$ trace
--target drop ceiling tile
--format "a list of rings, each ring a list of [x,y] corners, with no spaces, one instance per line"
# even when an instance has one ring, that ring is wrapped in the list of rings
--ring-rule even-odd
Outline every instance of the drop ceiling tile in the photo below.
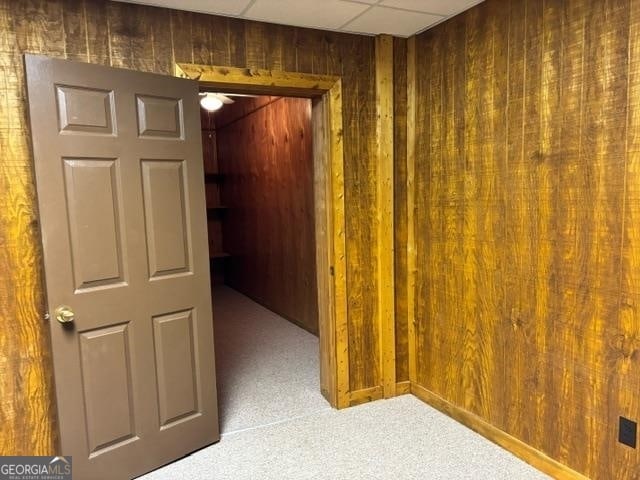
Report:
[[[232,15],[240,15],[250,2],[250,0],[182,0],[178,1],[174,0],[123,0],[132,3],[137,3],[190,11],[202,12],[211,14]]]
[[[448,16],[454,14],[459,13],[481,2],[483,0],[382,0],[381,5],[400,8],[417,11],[444,15]]]
[[[441,16],[427,14],[374,6],[362,15],[351,22],[344,26],[343,30],[354,32],[374,34],[389,34],[406,37],[426,28],[431,25],[440,21],[445,17]]]
[[[338,0],[257,0],[243,16],[247,18],[266,22],[336,30],[344,24],[367,9],[368,5],[360,3],[349,2]]]

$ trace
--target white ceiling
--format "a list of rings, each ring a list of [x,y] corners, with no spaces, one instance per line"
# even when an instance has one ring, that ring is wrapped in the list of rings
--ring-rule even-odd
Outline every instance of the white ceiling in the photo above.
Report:
[[[373,35],[380,34],[390,34],[403,37],[407,37],[427,29],[446,19],[479,3],[484,0],[120,0],[137,3],[236,17],[272,23]]]

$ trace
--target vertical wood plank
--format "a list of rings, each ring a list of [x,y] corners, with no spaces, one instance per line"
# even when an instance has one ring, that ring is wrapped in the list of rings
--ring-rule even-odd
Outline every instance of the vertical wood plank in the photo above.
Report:
[[[126,29],[126,36],[130,38],[132,67],[136,70],[146,72],[154,72],[156,64],[154,57],[153,26],[153,17],[155,12],[147,7],[139,5],[132,5],[133,8],[127,14],[124,26]]]
[[[408,244],[407,229],[407,117],[407,39],[393,38],[393,83],[394,135],[393,144],[394,184],[393,188],[394,206],[394,301],[396,364],[396,382],[409,381],[408,370],[407,326],[408,319],[407,288],[407,248]]]
[[[313,34],[311,30],[300,28],[296,28],[296,34],[295,38],[296,42],[296,56],[295,71],[309,73],[313,73]]]
[[[430,77],[433,69],[431,35],[429,31],[415,39],[415,49],[409,43],[409,54],[415,58],[415,62],[409,61],[409,69],[414,65],[415,74],[409,71],[409,85],[415,84],[415,94],[410,96],[415,99],[415,115],[414,132],[409,129],[409,138],[414,137],[413,147],[409,144],[408,163],[408,176],[414,178],[414,187],[410,191],[415,201],[414,208],[409,208],[409,218],[414,220],[409,225],[409,248],[415,244],[415,254],[409,253],[409,269],[414,280],[412,289],[414,298],[411,304],[409,328],[413,328],[413,340],[414,355],[410,355],[410,379],[412,366],[415,363],[415,383],[422,385],[430,385],[427,376],[429,363],[428,354],[430,347],[425,323],[429,320],[429,296],[433,270],[430,266],[430,255],[432,244],[429,237],[435,230],[432,225],[430,197],[433,184],[431,174],[433,165],[429,158],[431,138],[431,118],[429,114],[430,104],[426,99],[430,96]],[[414,232],[414,241],[412,242],[412,228]],[[420,212],[427,212],[427,214],[417,214]],[[410,79],[415,78],[415,83]]]
[[[124,68],[133,68],[132,39],[130,35],[132,33],[133,21],[130,14],[134,6],[130,4],[115,2],[111,2],[106,4],[106,17],[108,28],[109,56],[110,66]]]
[[[446,199],[441,206],[443,213],[443,225],[442,238],[444,255],[441,261],[445,272],[441,285],[442,307],[445,318],[461,318],[464,304],[459,299],[457,292],[464,292],[464,241],[458,236],[464,225],[465,166],[464,157],[464,142],[465,60],[466,23],[460,18],[447,23],[444,41],[444,47],[448,53],[442,62],[443,127],[442,134],[443,162],[442,166]],[[456,401],[461,401],[462,395],[460,388],[461,368],[459,362],[449,362],[442,373],[442,388],[455,393]],[[461,358],[465,355],[464,330],[457,328],[444,333],[447,337],[447,345],[441,354],[450,358]]]
[[[170,10],[162,9],[155,9],[149,19],[152,39],[154,72],[168,75],[174,73],[174,67],[173,42],[171,26],[171,17]]]
[[[371,298],[377,298],[378,291],[377,264],[369,260],[375,256],[377,241],[376,214],[376,178],[375,105],[370,99],[375,97],[375,84],[374,39],[360,36],[353,44],[354,58],[368,59],[359,63],[354,71],[356,91],[345,91],[345,97],[354,95],[353,101],[356,106],[352,117],[357,129],[346,129],[345,146],[350,145],[353,150],[345,156],[351,159],[351,169],[345,169],[345,186],[346,202],[349,207],[346,217],[347,265],[347,277],[349,286],[349,330],[350,374],[351,390],[356,391],[380,384],[381,377],[379,352],[378,303],[366,301]],[[367,218],[365,222],[358,222],[355,218]]]
[[[561,262],[559,230],[559,212],[557,208],[560,200],[559,182],[560,180],[558,154],[563,149],[561,100],[563,87],[562,41],[564,28],[563,10],[552,2],[544,2],[542,13],[542,36],[540,40],[541,48],[541,72],[539,121],[540,127],[538,144],[537,167],[539,178],[540,201],[549,204],[546,225],[541,224],[539,228],[540,236],[544,238],[548,253],[547,265],[544,269],[545,285],[541,288],[548,292],[547,303],[540,314],[547,321],[544,330],[545,342],[548,351],[555,351],[554,342],[561,341],[555,320],[563,302],[558,282]],[[554,377],[554,365],[545,354],[544,361],[547,371],[544,389],[545,403],[549,404],[548,397],[557,398],[557,381]],[[557,435],[551,435],[555,438],[547,441],[547,451],[554,452],[558,449],[553,443]],[[541,435],[545,437],[551,436],[546,426]]]
[[[298,30],[294,27],[287,27],[285,35],[287,40],[283,46],[282,54],[283,70],[286,71],[297,71],[297,45],[298,41],[297,38]]]
[[[526,394],[520,383],[512,380],[524,378],[527,362],[525,346],[526,342],[522,327],[525,319],[521,312],[521,305],[527,301],[522,291],[520,271],[523,256],[522,252],[523,232],[522,227],[523,217],[526,213],[523,208],[522,182],[523,170],[522,164],[524,112],[525,36],[526,6],[524,2],[511,2],[508,11],[508,79],[506,87],[508,93],[507,156],[506,174],[510,179],[504,193],[510,201],[506,203],[505,213],[508,223],[506,227],[505,290],[511,293],[505,297],[504,313],[507,326],[507,335],[506,340],[511,347],[511,352],[505,372],[505,390],[512,405],[520,405],[527,402]],[[522,439],[525,411],[521,408],[511,408],[505,414],[505,430]]]
[[[245,51],[245,23],[241,20],[233,18],[228,18],[228,25],[229,37],[228,41],[230,64],[229,66],[240,67],[246,67],[247,65]]]
[[[350,372],[348,298],[346,259],[347,254],[346,243],[346,214],[344,193],[345,187],[344,166],[345,158],[343,112],[343,97],[342,80],[339,80],[325,96],[323,100],[326,104],[329,117],[326,121],[329,129],[331,190],[333,210],[332,217],[333,247],[332,258],[334,299],[335,345],[337,396],[337,408],[347,407],[349,403]]]
[[[563,321],[556,326],[557,333],[553,348],[558,360],[554,368],[556,395],[575,398],[582,382],[574,373],[574,360],[578,347],[578,337],[571,332],[578,321],[576,314],[579,281],[576,273],[579,269],[576,229],[580,199],[580,139],[582,131],[581,116],[583,101],[583,60],[585,27],[584,4],[580,1],[572,1],[565,5],[562,12],[563,28],[561,62],[561,117],[562,125],[559,133],[565,154],[558,158],[558,202],[559,208],[556,224],[558,239],[558,251],[560,266],[558,276],[558,291],[560,295],[559,316]],[[578,447],[579,439],[587,435],[586,424],[575,407],[566,402],[557,401],[558,417],[568,420],[557,425],[557,431],[550,450],[559,461],[580,470],[584,469],[584,454],[573,455],[568,452],[582,449]]]
[[[326,250],[323,246],[329,245],[333,236],[333,230],[331,210],[331,187],[330,176],[331,172],[330,157],[330,143],[328,127],[328,105],[326,99],[314,99],[312,107],[314,199],[318,298],[318,325],[320,348],[320,378],[321,390],[324,396],[331,405],[337,405],[338,401],[337,392],[336,343],[334,311],[335,306],[333,302],[334,291],[332,279],[332,252]]]
[[[394,315],[395,310],[394,295],[394,242],[393,235],[394,229],[393,196],[394,178],[393,174],[394,138],[393,124],[394,120],[393,53],[393,38],[388,35],[378,35],[375,41],[377,127],[376,128],[377,146],[377,203],[378,244],[377,251],[378,267],[377,278],[379,279],[378,306],[380,338],[380,356],[383,388],[385,399],[396,395],[396,351]]]
[[[265,43],[264,45],[265,35],[265,24],[257,22],[245,22],[244,36],[246,59],[246,63],[247,68],[262,69],[266,68]]]
[[[410,37],[407,42],[407,151],[406,184],[407,238],[407,332],[408,378],[411,383],[417,383],[416,330],[415,332],[416,312],[415,300],[416,296],[416,231],[415,227],[416,193],[415,187],[416,171],[416,160],[417,108],[416,47],[416,37]]]
[[[170,10],[170,26],[172,39],[173,63],[193,63],[193,48],[192,25],[192,18],[193,14],[189,12],[177,10]]]
[[[107,9],[108,3],[97,0],[84,0],[84,6],[86,22],[88,57],[88,62],[106,65],[110,65],[111,61],[111,54],[109,38],[109,32],[108,11]]]
[[[211,61],[213,65],[230,65],[230,57],[229,36],[228,19],[225,17],[211,16],[208,17],[211,34],[212,49],[211,54]]]
[[[492,313],[493,332],[491,334],[493,345],[493,367],[491,389],[495,394],[489,394],[491,417],[491,423],[504,431],[507,416],[504,406],[508,401],[507,384],[511,378],[507,375],[508,366],[510,325],[507,304],[511,291],[506,288],[509,256],[504,246],[507,242],[507,232],[510,221],[508,206],[511,202],[508,169],[508,148],[509,102],[507,85],[509,77],[509,16],[500,14],[497,10],[503,8],[495,2],[489,13],[493,36],[492,47],[492,76],[490,84],[491,93],[492,147],[494,159],[494,186],[491,192],[497,211],[493,219],[493,229],[495,241],[491,243],[496,250],[495,269],[493,280],[497,283]],[[460,146],[457,150],[458,158],[464,147]],[[459,256],[464,253],[458,250]]]
[[[212,28],[208,16],[202,15],[194,15],[192,21],[192,26],[191,35],[193,43],[193,50],[192,57],[194,63],[203,64],[212,64],[212,53],[213,49],[212,44]]]
[[[328,45],[326,32],[319,30],[313,30],[312,39],[311,37],[310,43],[313,47],[311,52],[312,68],[312,73],[320,75],[324,75],[327,74],[328,66]]]
[[[268,35],[265,31],[264,39],[266,42],[264,59],[265,68],[271,70],[282,71],[283,70],[284,58],[283,52],[285,43],[289,41],[287,34],[290,28],[282,25],[272,25]]]
[[[87,26],[84,7],[83,3],[71,0],[65,0],[62,4],[65,53],[66,58],[74,60],[88,62],[88,57]]]
[[[343,60],[342,55],[343,51],[342,45],[346,36],[337,34],[332,36],[327,37],[327,74],[338,76],[342,76],[343,72],[342,73]]]

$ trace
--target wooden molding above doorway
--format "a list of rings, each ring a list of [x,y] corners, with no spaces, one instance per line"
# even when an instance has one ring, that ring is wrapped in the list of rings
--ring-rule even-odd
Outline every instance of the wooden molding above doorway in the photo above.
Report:
[[[175,65],[175,76],[199,81],[201,88],[240,93],[305,97],[313,99],[314,145],[320,143],[324,148],[314,148],[314,169],[318,296],[319,300],[320,372],[322,393],[334,408],[344,408],[351,404],[349,377],[349,354],[347,310],[344,171],[342,100],[342,84],[340,76],[332,76],[180,63]]]

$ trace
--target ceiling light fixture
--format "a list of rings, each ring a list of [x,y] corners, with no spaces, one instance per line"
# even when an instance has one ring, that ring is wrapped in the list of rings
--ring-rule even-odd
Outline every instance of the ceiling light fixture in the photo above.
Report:
[[[206,110],[210,112],[216,111],[220,109],[223,105],[223,101],[214,94],[208,93],[201,94],[200,105]]]

